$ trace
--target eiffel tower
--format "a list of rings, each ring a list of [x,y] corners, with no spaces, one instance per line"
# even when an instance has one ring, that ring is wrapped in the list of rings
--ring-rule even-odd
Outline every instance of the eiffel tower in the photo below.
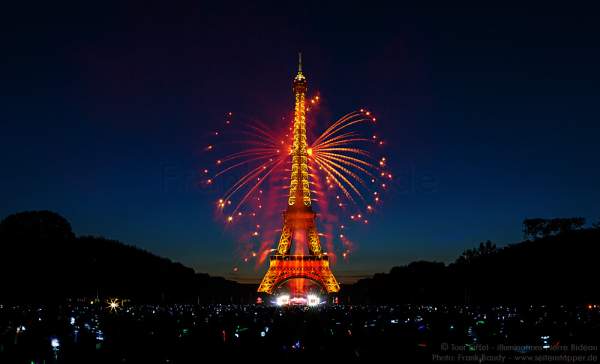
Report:
[[[295,97],[295,105],[293,129],[292,160],[291,176],[287,210],[283,213],[284,221],[283,228],[276,253],[270,256],[268,269],[257,291],[272,294],[275,289],[290,279],[301,278],[308,279],[322,286],[327,293],[334,293],[339,291],[340,287],[330,268],[328,255],[322,251],[316,224],[316,213],[312,210],[308,166],[308,158],[310,151],[307,146],[306,129],[306,107],[305,103],[307,87],[307,81],[302,72],[302,65],[301,54],[299,54],[299,65],[298,72],[293,82],[293,90]],[[303,236],[307,242],[309,254],[291,255],[290,252],[292,241],[297,236]],[[296,244],[305,243],[296,241]]]

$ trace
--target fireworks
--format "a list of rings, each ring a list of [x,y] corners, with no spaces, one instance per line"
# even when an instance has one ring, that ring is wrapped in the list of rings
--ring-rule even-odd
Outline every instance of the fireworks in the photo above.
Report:
[[[262,194],[261,185],[287,161],[289,145],[284,138],[275,138],[268,128],[257,123],[249,124],[244,122],[238,130],[244,138],[235,142],[244,145],[243,150],[228,155],[221,159],[216,159],[216,165],[222,168],[215,173],[214,177],[205,179],[207,184],[212,184],[213,180],[229,173],[243,171],[242,175],[231,185],[217,202],[218,208],[224,212],[226,207],[234,206],[227,214],[226,222],[232,222],[234,216],[241,216],[245,214],[240,210],[251,198],[260,202],[260,197],[252,196],[256,193]],[[260,204],[256,204],[256,208],[261,208]],[[233,204],[234,198],[238,198]]]
[[[369,112],[361,111],[348,114],[334,123],[321,134],[311,145],[310,159],[315,162],[312,167],[324,172],[329,186],[336,185],[350,201],[355,202],[355,197],[365,200],[357,184],[357,183],[368,189],[368,187],[361,174],[373,179],[378,171],[377,167],[370,162],[371,154],[359,145],[371,142],[369,138],[361,137],[357,131],[346,131],[354,125],[376,120],[368,117]]]
[[[214,166],[200,169],[206,186],[217,184],[223,191],[215,202],[217,214],[227,225],[235,224],[243,232],[240,236],[240,253],[244,262],[255,259],[257,264],[262,263],[275,242],[281,220],[281,212],[285,209],[289,186],[292,138],[292,120],[267,124],[258,122],[238,122],[232,113],[227,113],[224,129],[211,132],[211,141],[204,149],[212,158]],[[381,202],[381,191],[387,188],[393,174],[387,170],[387,157],[377,157],[378,150],[385,143],[372,131],[377,120],[370,110],[362,109],[347,114],[327,127],[321,134],[314,138],[309,137],[307,153],[313,205],[319,214],[328,253],[335,260],[334,238],[342,244],[341,256],[346,259],[354,248],[347,236],[347,227],[345,223],[340,224],[340,219],[346,219],[350,222],[368,224],[370,220],[364,215],[373,213]],[[312,110],[313,117],[321,98],[316,96],[308,100],[307,111]],[[310,125],[309,131],[316,130],[315,125]],[[314,123],[311,116],[307,122]],[[280,125],[279,131],[273,124]],[[235,137],[223,137],[230,134]],[[218,143],[222,139],[227,142]]]

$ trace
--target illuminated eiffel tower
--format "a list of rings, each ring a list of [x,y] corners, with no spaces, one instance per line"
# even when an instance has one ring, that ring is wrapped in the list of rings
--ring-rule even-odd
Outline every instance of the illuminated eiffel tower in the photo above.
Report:
[[[291,178],[287,210],[283,213],[284,219],[284,224],[276,253],[270,256],[269,267],[257,291],[272,294],[274,289],[291,279],[302,278],[316,282],[325,289],[328,294],[338,292],[340,288],[338,283],[330,269],[328,256],[322,250],[316,225],[316,213],[312,210],[308,166],[308,156],[310,152],[307,146],[306,129],[306,107],[305,103],[307,87],[307,81],[302,72],[301,54],[299,54],[299,67],[298,72],[293,82],[293,90],[295,97],[295,105],[293,129],[292,160]],[[301,236],[308,244],[309,254],[291,255],[290,251],[293,238]],[[297,245],[305,242],[294,241]]]

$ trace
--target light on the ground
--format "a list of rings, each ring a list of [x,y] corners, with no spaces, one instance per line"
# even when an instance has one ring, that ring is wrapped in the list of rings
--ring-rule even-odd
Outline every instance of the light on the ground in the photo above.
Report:
[[[320,300],[318,296],[313,294],[309,294],[308,296],[307,294],[307,305],[310,306],[315,306],[320,304]]]
[[[276,304],[279,306],[288,305],[290,300],[290,296],[288,295],[279,295],[276,300]]]

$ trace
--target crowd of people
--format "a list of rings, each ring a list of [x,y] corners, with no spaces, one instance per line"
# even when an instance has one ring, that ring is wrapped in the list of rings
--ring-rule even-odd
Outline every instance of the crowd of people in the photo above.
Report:
[[[215,304],[211,305],[143,305],[117,300],[107,301],[90,300],[57,305],[0,305],[0,363],[201,363],[204,359],[217,357],[226,360],[258,359],[295,361],[336,359],[353,362],[392,357],[415,361],[462,361],[459,356],[478,355],[486,361],[496,361],[497,356],[534,355],[585,355],[590,362],[597,353],[600,340],[600,305],[571,305],[567,306],[515,305],[472,306],[458,305],[345,305],[323,304],[312,307],[302,306],[278,306],[268,303],[252,305]]]

